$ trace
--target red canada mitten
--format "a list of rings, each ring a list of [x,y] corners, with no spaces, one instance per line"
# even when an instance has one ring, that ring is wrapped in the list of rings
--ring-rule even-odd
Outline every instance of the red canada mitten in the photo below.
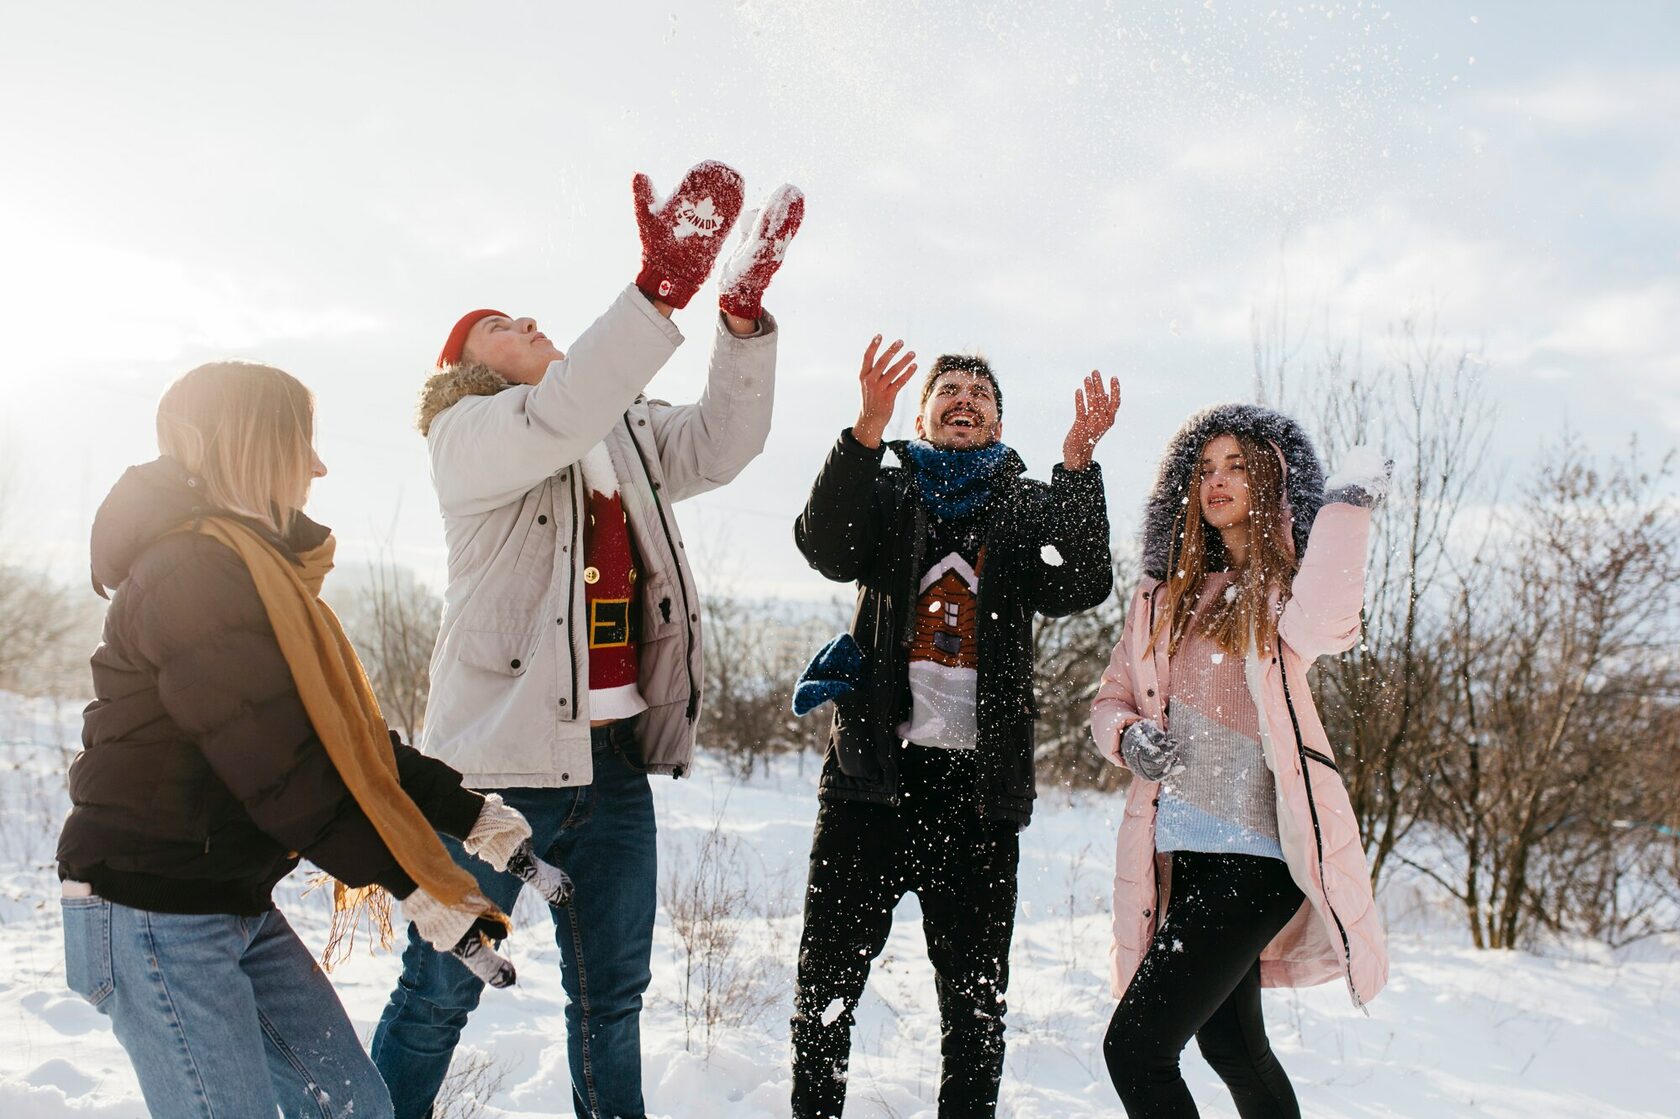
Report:
[[[720,308],[727,314],[755,320],[762,315],[761,301],[765,289],[784,259],[787,248],[803,219],[805,202],[801,190],[790,184],[784,184],[771,195],[760,214],[750,215],[743,225],[741,242],[723,268],[720,279]]]
[[[738,172],[718,161],[703,161],[690,169],[675,192],[661,203],[656,197],[649,176],[638,172],[632,183],[643,255],[642,267],[635,284],[646,296],[682,309],[706,279],[743,204],[743,181]]]

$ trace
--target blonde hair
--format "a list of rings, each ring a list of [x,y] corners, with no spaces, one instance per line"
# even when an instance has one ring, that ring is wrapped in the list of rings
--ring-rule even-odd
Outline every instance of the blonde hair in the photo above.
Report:
[[[284,534],[306,500],[313,474],[313,396],[303,384],[280,369],[256,363],[226,361],[203,364],[182,375],[165,391],[158,408],[156,423],[159,453],[174,458],[203,481],[209,503],[219,510],[259,519]]]
[[[1234,572],[1232,589],[1211,603],[1199,627],[1204,635],[1229,654],[1246,656],[1251,636],[1261,653],[1269,653],[1276,637],[1277,619],[1270,604],[1272,591],[1285,595],[1299,564],[1293,554],[1284,511],[1284,468],[1275,447],[1244,434],[1231,433],[1242,449],[1249,488],[1249,542],[1246,563]],[[1230,567],[1220,536],[1205,522],[1200,504],[1200,465],[1192,473],[1169,551],[1166,604],[1151,635],[1151,645],[1168,635],[1168,657],[1174,655],[1188,632],[1209,571]]]

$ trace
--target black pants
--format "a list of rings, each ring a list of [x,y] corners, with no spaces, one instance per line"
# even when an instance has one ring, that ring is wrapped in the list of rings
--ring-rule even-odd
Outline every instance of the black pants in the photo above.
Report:
[[[976,759],[970,754],[911,745],[903,748],[900,807],[853,802],[823,802],[813,837],[792,1027],[794,1119],[838,1118],[844,1103],[852,1024],[871,964],[888,942],[893,910],[906,892],[916,892],[921,904],[928,954],[935,971],[942,1026],[939,1114],[943,1119],[982,1119],[994,1115],[1003,1064],[1005,996],[1017,894],[1018,840],[1015,824],[981,819],[975,806]]]
[[[1304,898],[1282,861],[1259,856],[1181,852],[1173,855],[1169,904],[1161,925],[1113,1017],[1104,1042],[1104,1055],[1112,1080],[1131,1119],[1179,1119],[1199,1114],[1179,1069],[1180,1054],[1193,1035],[1205,1059],[1227,1085],[1242,1119],[1299,1119],[1300,1112],[1290,1081],[1269,1046],[1262,1017],[1259,957],[1264,948],[1298,911]]]

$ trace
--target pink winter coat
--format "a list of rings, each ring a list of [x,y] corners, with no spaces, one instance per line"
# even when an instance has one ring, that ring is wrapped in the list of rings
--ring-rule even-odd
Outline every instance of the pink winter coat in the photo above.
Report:
[[[1307,686],[1307,672],[1318,657],[1348,651],[1359,638],[1370,511],[1352,504],[1324,504],[1313,521],[1304,557],[1279,620],[1281,656],[1262,659],[1252,648],[1244,668],[1260,719],[1262,749],[1275,777],[1279,838],[1290,872],[1307,899],[1297,914],[1261,954],[1262,986],[1308,986],[1345,978],[1355,1004],[1361,1007],[1384,987],[1388,970],[1386,943],[1354,814]],[[1164,648],[1149,648],[1161,582],[1147,577],[1134,593],[1121,640],[1116,645],[1092,706],[1092,731],[1099,750],[1118,764],[1120,735],[1132,722],[1147,718],[1165,727],[1164,704],[1170,690],[1170,666]],[[1160,906],[1154,832],[1159,783],[1133,777],[1117,839],[1111,972],[1114,997],[1121,998],[1139,967],[1157,926]]]

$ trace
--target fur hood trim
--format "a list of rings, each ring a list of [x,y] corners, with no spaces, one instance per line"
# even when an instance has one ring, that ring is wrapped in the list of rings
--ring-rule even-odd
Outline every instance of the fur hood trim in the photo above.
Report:
[[[1196,473],[1201,450],[1208,440],[1222,434],[1244,435],[1269,442],[1277,450],[1285,465],[1284,497],[1296,556],[1303,555],[1311,525],[1323,501],[1324,469],[1310,437],[1294,419],[1270,408],[1242,403],[1214,405],[1191,416],[1166,446],[1144,514],[1141,532],[1141,554],[1144,573],[1156,579],[1165,580],[1175,524]],[[1222,551],[1216,534],[1210,538],[1210,562]]]
[[[446,367],[433,373],[424,383],[419,400],[417,414],[417,427],[423,436],[429,435],[430,428],[436,417],[459,401],[470,396],[491,396],[513,386],[483,363],[467,362]]]

